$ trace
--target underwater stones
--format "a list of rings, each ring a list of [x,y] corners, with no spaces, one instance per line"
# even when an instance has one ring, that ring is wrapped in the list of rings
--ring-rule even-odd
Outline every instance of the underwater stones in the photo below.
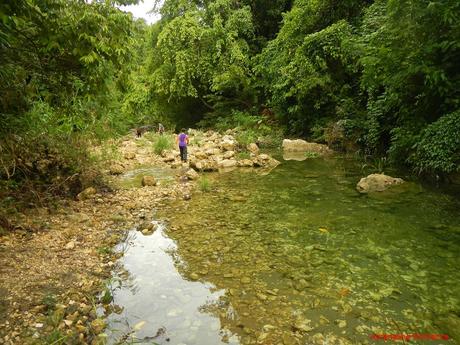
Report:
[[[237,162],[237,165],[240,167],[253,167],[254,164],[252,160],[248,159],[242,159]]]
[[[190,278],[195,281],[199,279],[200,278],[198,274],[194,272],[190,274]]]
[[[95,334],[99,334],[102,333],[102,332],[106,326],[106,324],[104,320],[98,318],[98,319],[93,320],[91,323],[91,327],[93,331]]]
[[[385,190],[392,186],[401,184],[405,181],[400,178],[395,178],[387,175],[381,174],[371,174],[366,177],[362,178],[358,183],[356,187],[359,192],[362,193],[380,192]]]
[[[311,320],[302,317],[298,317],[294,322],[292,326],[295,331],[305,332],[309,332],[314,329],[314,328],[310,326]]]
[[[256,294],[257,298],[262,301],[265,301],[269,298],[264,294],[259,292],[259,293]]]
[[[340,328],[344,328],[348,325],[347,324],[346,320],[335,320],[335,324]]]
[[[156,181],[155,177],[151,176],[143,176],[141,182],[142,186],[155,186],[157,185],[157,181]]]
[[[248,277],[242,277],[240,281],[241,281],[241,283],[245,284],[249,284],[251,281],[252,280]]]

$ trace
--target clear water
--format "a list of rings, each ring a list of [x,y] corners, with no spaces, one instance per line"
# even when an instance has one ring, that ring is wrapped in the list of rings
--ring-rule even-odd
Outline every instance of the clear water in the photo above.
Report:
[[[121,275],[121,287],[114,289],[114,303],[124,308],[121,313],[109,316],[110,327],[109,342],[132,341],[148,344],[164,344],[211,345],[224,343],[237,344],[371,344],[371,334],[430,333],[448,333],[450,341],[410,341],[411,344],[460,343],[455,326],[460,324],[460,201],[456,193],[424,187],[416,182],[409,182],[385,192],[372,195],[362,195],[356,192],[355,185],[363,174],[358,163],[352,160],[335,158],[285,161],[268,174],[237,170],[216,176],[211,193],[196,192],[190,201],[181,201],[170,205],[156,216],[167,220],[152,236],[145,236],[135,232],[120,263],[127,272]]]

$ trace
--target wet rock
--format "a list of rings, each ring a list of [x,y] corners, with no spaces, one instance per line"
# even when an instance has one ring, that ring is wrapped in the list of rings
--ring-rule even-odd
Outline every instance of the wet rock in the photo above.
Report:
[[[344,328],[348,325],[347,324],[346,320],[336,320],[335,322],[339,328]]]
[[[109,173],[113,175],[119,175],[123,173],[124,172],[124,168],[121,164],[117,163],[113,164],[112,164],[109,169]]]
[[[97,192],[95,188],[93,187],[89,187],[85,189],[77,195],[77,199],[81,201],[84,200],[92,198]]]
[[[190,274],[190,277],[191,279],[196,281],[197,280],[200,278],[198,274],[193,272],[193,273]]]
[[[257,293],[256,295],[258,299],[260,299],[262,301],[266,301],[268,298],[265,294],[261,293]]]
[[[193,169],[192,168],[188,170],[187,170],[186,174],[185,174],[188,179],[193,180],[197,180],[199,178],[199,174]]]
[[[251,281],[252,280],[248,277],[245,277],[241,278],[241,283],[245,284],[249,284]]]
[[[100,334],[105,329],[106,325],[104,321],[104,320],[98,318],[92,321],[91,324],[92,329],[95,334]]]
[[[292,140],[284,139],[282,145],[283,151],[300,152],[313,152],[318,154],[322,156],[331,154],[334,152],[325,145],[316,143],[311,143],[301,139]]]
[[[253,167],[254,164],[252,160],[248,159],[242,159],[244,160],[239,160],[237,163],[238,166],[241,167]]]
[[[309,332],[314,329],[310,326],[311,320],[303,318],[304,317],[300,317],[296,319],[293,325],[293,329],[297,331],[305,332]]]
[[[157,184],[157,183],[156,179],[152,176],[143,176],[142,181],[142,186],[156,186]]]
[[[356,189],[361,193],[380,192],[385,190],[392,186],[401,184],[405,181],[400,178],[395,178],[387,175],[381,174],[372,174],[362,179],[358,183]]]

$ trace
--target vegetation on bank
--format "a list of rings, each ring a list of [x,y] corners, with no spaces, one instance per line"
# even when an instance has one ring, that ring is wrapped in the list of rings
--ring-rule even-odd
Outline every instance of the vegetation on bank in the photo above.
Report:
[[[455,15],[460,12],[460,2],[453,0],[438,2],[428,1],[356,0],[344,2],[308,0],[243,1],[223,0],[166,0],[156,8],[163,18],[151,26],[119,10],[116,5],[138,2],[134,0],[105,1],[21,0],[0,3],[0,177],[3,200],[22,191],[31,198],[26,202],[35,204],[48,195],[74,195],[84,187],[86,179],[94,179],[97,174],[88,172],[94,163],[87,150],[95,142],[126,133],[135,126],[162,122],[168,129],[196,126],[221,130],[240,127],[240,141],[276,145],[284,135],[300,136],[329,144],[333,147],[388,158],[389,163],[411,167],[416,173],[445,174],[459,171],[460,153],[459,124],[459,91],[460,25]],[[158,149],[167,144],[158,141]]]

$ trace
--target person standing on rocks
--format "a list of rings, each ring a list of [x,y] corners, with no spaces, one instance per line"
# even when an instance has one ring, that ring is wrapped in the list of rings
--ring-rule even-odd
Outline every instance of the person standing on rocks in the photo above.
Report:
[[[181,161],[186,162],[187,162],[187,146],[189,143],[189,138],[187,134],[186,135],[186,131],[183,127],[181,130],[181,133],[177,136],[176,141],[176,142],[179,146]]]
[[[163,134],[165,130],[163,124],[159,123],[158,126],[158,132],[160,135],[164,135]]]

